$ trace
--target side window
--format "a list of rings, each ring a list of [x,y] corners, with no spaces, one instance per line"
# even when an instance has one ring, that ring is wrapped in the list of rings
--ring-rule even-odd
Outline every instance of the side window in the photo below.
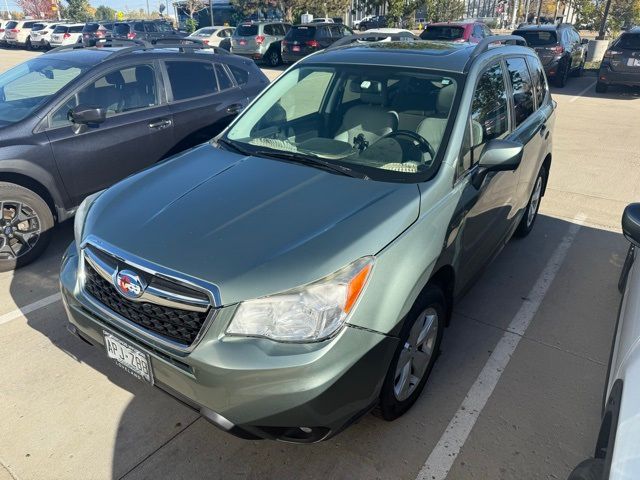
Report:
[[[220,91],[221,90],[225,90],[233,87],[233,83],[229,77],[223,66],[220,64],[215,64],[215,68],[216,74],[218,81]]]
[[[157,30],[154,24],[149,22],[144,24],[144,28],[146,32],[156,32]]]
[[[534,78],[534,85],[536,101],[538,108],[542,105],[547,94],[548,90],[548,86],[544,72],[543,68],[540,62],[537,58],[528,57],[528,61],[530,69]]]
[[[275,35],[275,30],[273,25],[265,25],[263,30],[265,35],[271,35],[271,36]]]
[[[228,64],[227,66],[230,70],[235,79],[237,84],[241,86],[247,84],[249,79],[249,73],[245,70],[236,66]]]
[[[343,36],[343,29],[342,27],[338,25],[335,25],[330,27],[331,32],[331,36],[334,38],[339,38]]]
[[[212,94],[218,91],[216,79],[213,64],[206,62],[176,61],[167,61],[166,65],[174,100],[175,101],[198,97],[205,95]]]
[[[532,81],[524,58],[519,57],[506,59],[513,92],[513,99],[515,115],[515,126],[516,128],[524,122],[534,111],[534,105]]]
[[[70,124],[67,117],[69,110],[79,105],[95,106],[106,110],[108,117],[118,114],[158,105],[157,89],[154,69],[149,65],[139,65],[110,72],[79,91],[52,115],[50,127],[54,128]]]
[[[479,25],[475,25],[473,28],[473,36],[477,38],[482,38],[483,36],[482,31]]]
[[[324,94],[334,74],[327,71],[318,70],[310,73],[302,79],[281,98],[278,103],[284,111],[286,120],[289,121],[318,112],[322,102]]]

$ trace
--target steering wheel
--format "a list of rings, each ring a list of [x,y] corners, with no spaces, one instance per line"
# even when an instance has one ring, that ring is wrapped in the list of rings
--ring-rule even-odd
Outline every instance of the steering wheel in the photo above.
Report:
[[[376,143],[384,139],[390,138],[401,137],[407,137],[415,142],[422,153],[429,153],[432,160],[436,157],[436,153],[431,144],[423,137],[415,132],[408,130],[397,130],[389,133],[379,138]]]

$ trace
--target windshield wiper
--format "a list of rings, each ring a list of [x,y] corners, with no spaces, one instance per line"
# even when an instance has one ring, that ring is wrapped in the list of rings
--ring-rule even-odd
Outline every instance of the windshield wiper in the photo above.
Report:
[[[220,144],[224,146],[228,149],[230,149],[238,153],[246,156],[250,156],[251,152],[248,151],[243,148],[238,146],[236,142],[231,141],[224,138],[220,138],[216,140],[216,144]]]
[[[354,178],[369,179],[366,175],[356,172],[348,167],[323,160],[319,157],[309,154],[294,152],[264,150],[259,150],[252,153],[255,155],[282,159],[322,169]]]

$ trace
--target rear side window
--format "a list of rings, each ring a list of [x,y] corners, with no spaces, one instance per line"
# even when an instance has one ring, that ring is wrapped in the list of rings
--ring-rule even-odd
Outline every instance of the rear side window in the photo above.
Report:
[[[548,87],[545,75],[542,66],[540,62],[537,58],[528,57],[527,62],[528,60],[529,68],[534,80],[534,85],[536,101],[538,108],[542,105],[546,96],[548,91]]]
[[[31,29],[35,23],[36,22],[26,22],[23,24],[23,28],[27,29]]]
[[[234,35],[239,36],[254,36],[258,34],[258,25],[249,24],[247,25],[242,25],[238,26],[234,33]]]
[[[178,62],[166,62],[167,69],[174,100],[182,100],[215,93],[218,89],[213,64],[206,62],[198,62],[180,61]]]
[[[63,33],[67,33],[68,29],[68,27],[66,26],[65,26],[60,25],[56,26],[53,32],[53,33],[58,34]]]
[[[134,23],[134,30],[138,32],[143,32],[144,30],[144,24],[141,22],[138,22]]]
[[[45,28],[45,24],[39,23],[33,25],[32,31],[37,31],[41,30]]]
[[[227,67],[229,68],[235,79],[237,84],[241,86],[247,84],[249,80],[249,73],[245,70],[233,65],[228,64]]]
[[[267,35],[276,35],[275,29],[273,25],[265,25],[264,28],[264,34]]]
[[[515,116],[515,127],[521,125],[534,111],[534,102],[532,81],[524,58],[517,57],[507,59],[507,67],[512,87]]]
[[[342,36],[343,36],[343,27],[342,27],[338,25],[333,26],[334,25],[330,26],[331,36],[334,38],[338,38]]]
[[[145,23],[144,26],[146,32],[157,32],[156,26],[152,23]]]
[[[219,64],[215,64],[215,69],[219,87],[220,90],[225,90],[233,87],[233,84],[223,66]]]
[[[444,26],[430,26],[420,34],[420,38],[424,40],[452,40],[459,39],[464,37],[464,28],[460,27]]]
[[[82,24],[77,26],[73,26],[69,27],[69,33],[78,33],[82,32],[83,28]]]
[[[555,31],[515,31],[513,35],[521,36],[526,40],[528,45],[532,47],[539,46],[543,46],[556,44],[558,41]]]
[[[622,35],[619,39],[614,45],[616,48],[636,50],[640,50],[640,34],[633,34],[627,33]]]

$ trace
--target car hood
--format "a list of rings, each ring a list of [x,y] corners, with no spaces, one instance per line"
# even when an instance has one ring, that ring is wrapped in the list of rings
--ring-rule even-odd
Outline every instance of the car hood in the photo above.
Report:
[[[317,280],[363,256],[376,254],[415,221],[419,212],[419,190],[417,185],[379,182],[338,175],[311,167],[270,159],[239,155],[205,144],[125,180],[104,192],[92,206],[86,220],[83,236],[91,235],[148,262],[217,286],[221,303],[225,305],[278,292]]]

